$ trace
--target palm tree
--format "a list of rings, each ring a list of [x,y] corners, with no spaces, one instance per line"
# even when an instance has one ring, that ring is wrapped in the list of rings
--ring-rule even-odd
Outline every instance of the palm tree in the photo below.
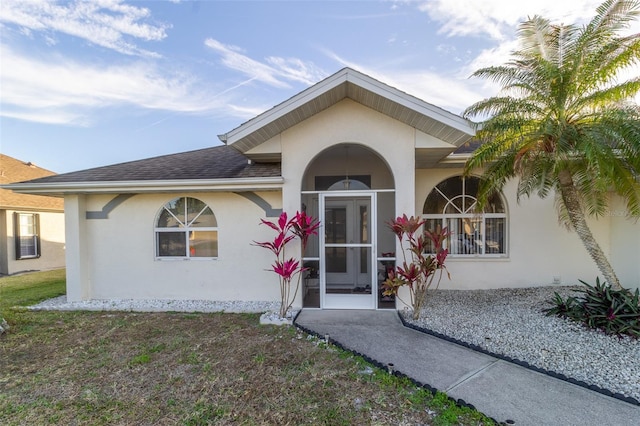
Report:
[[[619,35],[640,13],[640,1],[609,0],[598,6],[595,17],[585,26],[557,25],[537,15],[520,24],[518,36],[521,45],[507,64],[479,69],[473,76],[489,79],[501,85],[501,93],[476,103],[463,112],[465,117],[483,120],[477,124],[477,137],[483,144],[473,154],[465,166],[466,174],[477,168],[485,169],[479,195],[480,203],[486,202],[489,194],[502,188],[509,179],[516,178],[518,199],[535,194],[543,198],[554,193],[560,222],[576,232],[608,283],[614,288],[621,289],[620,283],[610,263],[591,232],[586,217],[607,215],[608,203],[612,192],[625,199],[628,217],[640,217],[640,106],[632,100],[640,92],[640,80],[638,76],[621,81],[621,71],[637,69],[640,58],[640,34],[625,36]]]

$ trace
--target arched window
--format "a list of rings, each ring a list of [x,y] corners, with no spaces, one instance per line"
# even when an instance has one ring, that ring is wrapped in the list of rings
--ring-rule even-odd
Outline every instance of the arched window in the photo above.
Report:
[[[447,227],[451,234],[447,241],[447,247],[451,255],[458,256],[488,256],[503,255],[507,254],[506,247],[507,213],[503,202],[498,194],[491,196],[482,212],[476,211],[477,201],[477,196],[480,180],[475,177],[466,177],[457,176],[445,180],[438,184],[427,197],[423,209],[423,218],[426,219],[425,229],[435,229],[439,227]]]
[[[200,200],[189,197],[180,197],[169,202],[163,207],[158,216],[155,229],[156,241],[156,258],[218,258],[218,231],[216,219],[210,207]]]

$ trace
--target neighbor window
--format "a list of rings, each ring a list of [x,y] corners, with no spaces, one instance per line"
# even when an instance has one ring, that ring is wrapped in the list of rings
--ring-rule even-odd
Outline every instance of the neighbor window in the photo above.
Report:
[[[483,256],[506,255],[506,241],[507,219],[505,207],[501,197],[497,194],[490,197],[483,211],[477,211],[477,197],[480,180],[475,177],[465,177],[457,176],[445,180],[437,185],[428,196],[424,204],[423,217],[426,221],[424,229],[435,229],[439,227],[447,227],[451,234],[445,243],[451,256]]]
[[[159,214],[155,227],[156,243],[156,258],[218,258],[218,231],[216,219],[210,207],[199,199],[188,197],[180,197],[171,201],[164,206]]]
[[[15,213],[15,220],[16,260],[41,257],[40,256],[39,215],[34,213]]]

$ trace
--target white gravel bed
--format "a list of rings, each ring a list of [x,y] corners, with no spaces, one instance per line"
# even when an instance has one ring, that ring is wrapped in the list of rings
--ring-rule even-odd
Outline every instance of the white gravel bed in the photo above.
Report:
[[[478,346],[490,352],[522,361],[539,368],[557,373],[640,401],[640,339],[620,338],[585,328],[573,322],[556,317],[548,317],[540,310],[551,306],[549,302],[556,291],[564,297],[577,294],[569,287],[554,287],[484,290],[437,290],[430,293],[420,319],[415,322],[407,311],[402,314],[407,322],[469,344]]]
[[[30,306],[30,310],[93,311],[121,311],[144,312],[200,312],[207,313],[216,312],[239,313],[256,313],[279,310],[279,302],[254,302],[191,300],[166,300],[160,299],[146,300],[123,299],[119,300],[93,300],[74,302],[67,302],[66,295],[46,300],[36,305]]]

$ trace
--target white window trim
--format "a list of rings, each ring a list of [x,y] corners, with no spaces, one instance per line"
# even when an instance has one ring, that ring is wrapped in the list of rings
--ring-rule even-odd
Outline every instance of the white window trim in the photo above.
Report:
[[[157,224],[159,219],[159,215],[165,210],[174,217],[179,222],[181,221],[165,206],[178,198],[193,198],[202,202],[206,206],[191,220],[191,224],[205,211],[208,206],[217,221],[212,208],[206,203],[198,198],[186,196],[175,198],[164,204],[155,217],[154,225],[154,253],[156,261],[207,261],[216,260],[220,258],[219,235],[219,227],[192,227],[188,225],[180,227],[158,227]],[[189,233],[193,231],[210,232],[216,232],[218,244],[218,256],[207,257],[197,256],[191,256],[189,242]],[[185,239],[186,243],[185,252],[185,256],[159,256],[159,245],[158,238],[160,233],[170,233],[185,233]],[[184,204],[186,208],[187,203]]]
[[[39,213],[23,212],[15,212],[14,218],[15,222],[15,235],[14,237],[16,241],[15,248],[15,259],[17,260],[36,259],[41,257]],[[22,237],[31,237],[33,240],[35,251],[34,255],[26,255],[22,253],[20,241]],[[33,223],[34,233],[25,235],[21,231],[21,227],[20,218],[23,216],[33,216]]]
[[[462,260],[469,259],[487,260],[494,259],[505,259],[509,257],[509,222],[506,204],[502,195],[498,195],[505,211],[504,213],[457,213],[453,214],[439,213],[422,214],[422,219],[439,220],[442,227],[447,227],[447,219],[481,219],[482,233],[482,253],[460,254],[455,254],[449,253],[448,256],[452,260],[458,259]],[[485,253],[486,247],[486,219],[493,218],[504,219],[504,230],[503,253]],[[451,198],[442,193],[438,187],[440,183],[457,176],[452,176],[439,182],[427,195],[424,203],[434,190],[438,191],[442,197],[448,200],[443,209],[445,211],[450,204],[460,211],[451,201],[457,198],[462,197],[473,200],[470,206],[465,206],[465,212],[471,212],[477,201],[476,197],[466,193],[466,177],[463,183],[463,192]],[[450,240],[448,237],[445,243],[448,249]]]

